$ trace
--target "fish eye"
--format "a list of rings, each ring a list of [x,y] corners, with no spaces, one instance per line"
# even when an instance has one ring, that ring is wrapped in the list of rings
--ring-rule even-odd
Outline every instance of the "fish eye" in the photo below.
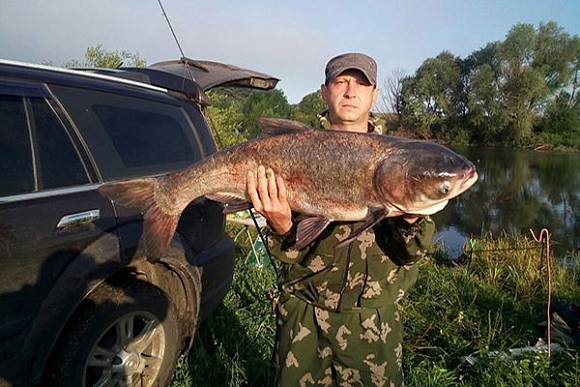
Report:
[[[451,188],[449,183],[447,182],[445,182],[440,185],[440,192],[442,195],[446,195],[449,194]]]

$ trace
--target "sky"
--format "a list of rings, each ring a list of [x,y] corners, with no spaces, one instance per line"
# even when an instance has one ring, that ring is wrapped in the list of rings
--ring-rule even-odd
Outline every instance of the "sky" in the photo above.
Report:
[[[425,59],[434,57],[445,50],[463,58],[490,42],[503,40],[511,27],[518,23],[538,24],[554,21],[571,35],[580,35],[580,0],[359,0],[355,1],[337,0],[243,0],[161,0],[186,57],[229,63],[263,72],[281,79],[278,85],[291,103],[298,103],[306,95],[318,89],[324,78],[324,68],[330,57],[347,52],[363,52],[375,58],[378,63],[378,88],[398,69],[411,76]],[[150,64],[164,60],[177,59],[181,56],[157,0],[0,0],[0,58],[28,62],[60,65],[73,59],[82,61],[87,47],[102,44],[107,51],[126,50],[138,54]]]

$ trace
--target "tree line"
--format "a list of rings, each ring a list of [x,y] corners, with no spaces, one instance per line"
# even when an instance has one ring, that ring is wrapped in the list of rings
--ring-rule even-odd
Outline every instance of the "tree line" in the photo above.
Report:
[[[435,57],[426,59],[413,75],[409,76],[397,71],[385,82],[386,100],[399,127],[429,138],[437,138],[448,142],[496,145],[528,146],[540,142],[565,145],[580,148],[580,104],[578,95],[580,63],[580,37],[571,36],[554,22],[548,22],[535,29],[533,25],[520,23],[512,27],[503,41],[492,42],[464,58],[457,57],[448,51],[444,51]]]
[[[445,50],[433,58],[427,58],[411,76],[400,70],[395,70],[382,85],[382,99],[377,105],[377,114],[384,118],[388,134],[393,134],[441,141],[449,144],[494,145],[517,147],[558,147],[580,150],[580,98],[578,94],[580,83],[580,36],[570,35],[553,21],[535,27],[531,24],[520,23],[513,26],[502,41],[491,42],[462,59]],[[308,94],[297,104],[289,104],[282,90],[256,91],[245,89],[221,88],[208,92],[213,104],[208,108],[220,146],[229,146],[254,137],[259,133],[257,117],[264,116],[294,119],[313,126],[319,125],[317,115],[325,110],[319,90]],[[84,63],[72,60],[64,66],[120,67],[120,65],[144,66],[147,62],[138,55],[125,51],[109,52],[99,45],[87,49]]]

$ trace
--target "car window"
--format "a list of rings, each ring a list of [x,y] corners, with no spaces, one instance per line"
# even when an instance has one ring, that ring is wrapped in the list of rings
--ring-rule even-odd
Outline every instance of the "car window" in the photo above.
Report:
[[[9,95],[0,95],[0,196],[6,196],[33,191],[35,187],[33,178],[32,155],[24,101],[22,97]]]
[[[165,172],[186,167],[202,158],[199,143],[192,129],[192,124],[181,107],[171,104],[124,95],[92,90],[53,85],[50,88],[60,101],[76,125],[92,154],[102,176],[105,180]]]
[[[0,88],[0,195],[5,196],[23,194],[48,189],[67,187],[89,183],[88,176],[70,137],[46,99],[22,89],[25,96],[11,95],[16,93],[2,93]]]
[[[124,165],[131,168],[143,167],[160,163],[167,164],[191,161],[191,148],[183,130],[175,118],[168,115],[127,107],[121,107],[106,105],[94,105],[93,109],[100,122],[110,138]],[[143,151],[148,149],[156,151]]]
[[[56,115],[45,99],[37,98],[31,98],[32,114],[34,118],[33,133],[38,160],[39,190],[46,189],[64,187],[79,185],[88,183],[87,174],[74,147],[70,138]]]

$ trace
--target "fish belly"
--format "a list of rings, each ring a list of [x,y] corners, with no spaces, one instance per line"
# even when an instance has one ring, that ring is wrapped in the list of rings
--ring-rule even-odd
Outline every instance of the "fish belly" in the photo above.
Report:
[[[290,205],[293,211],[312,216],[321,216],[333,221],[359,221],[366,218],[369,212],[369,208],[366,206],[356,206],[351,204],[345,205],[341,205],[334,202],[323,200],[309,200],[307,201],[303,201],[291,202]]]

